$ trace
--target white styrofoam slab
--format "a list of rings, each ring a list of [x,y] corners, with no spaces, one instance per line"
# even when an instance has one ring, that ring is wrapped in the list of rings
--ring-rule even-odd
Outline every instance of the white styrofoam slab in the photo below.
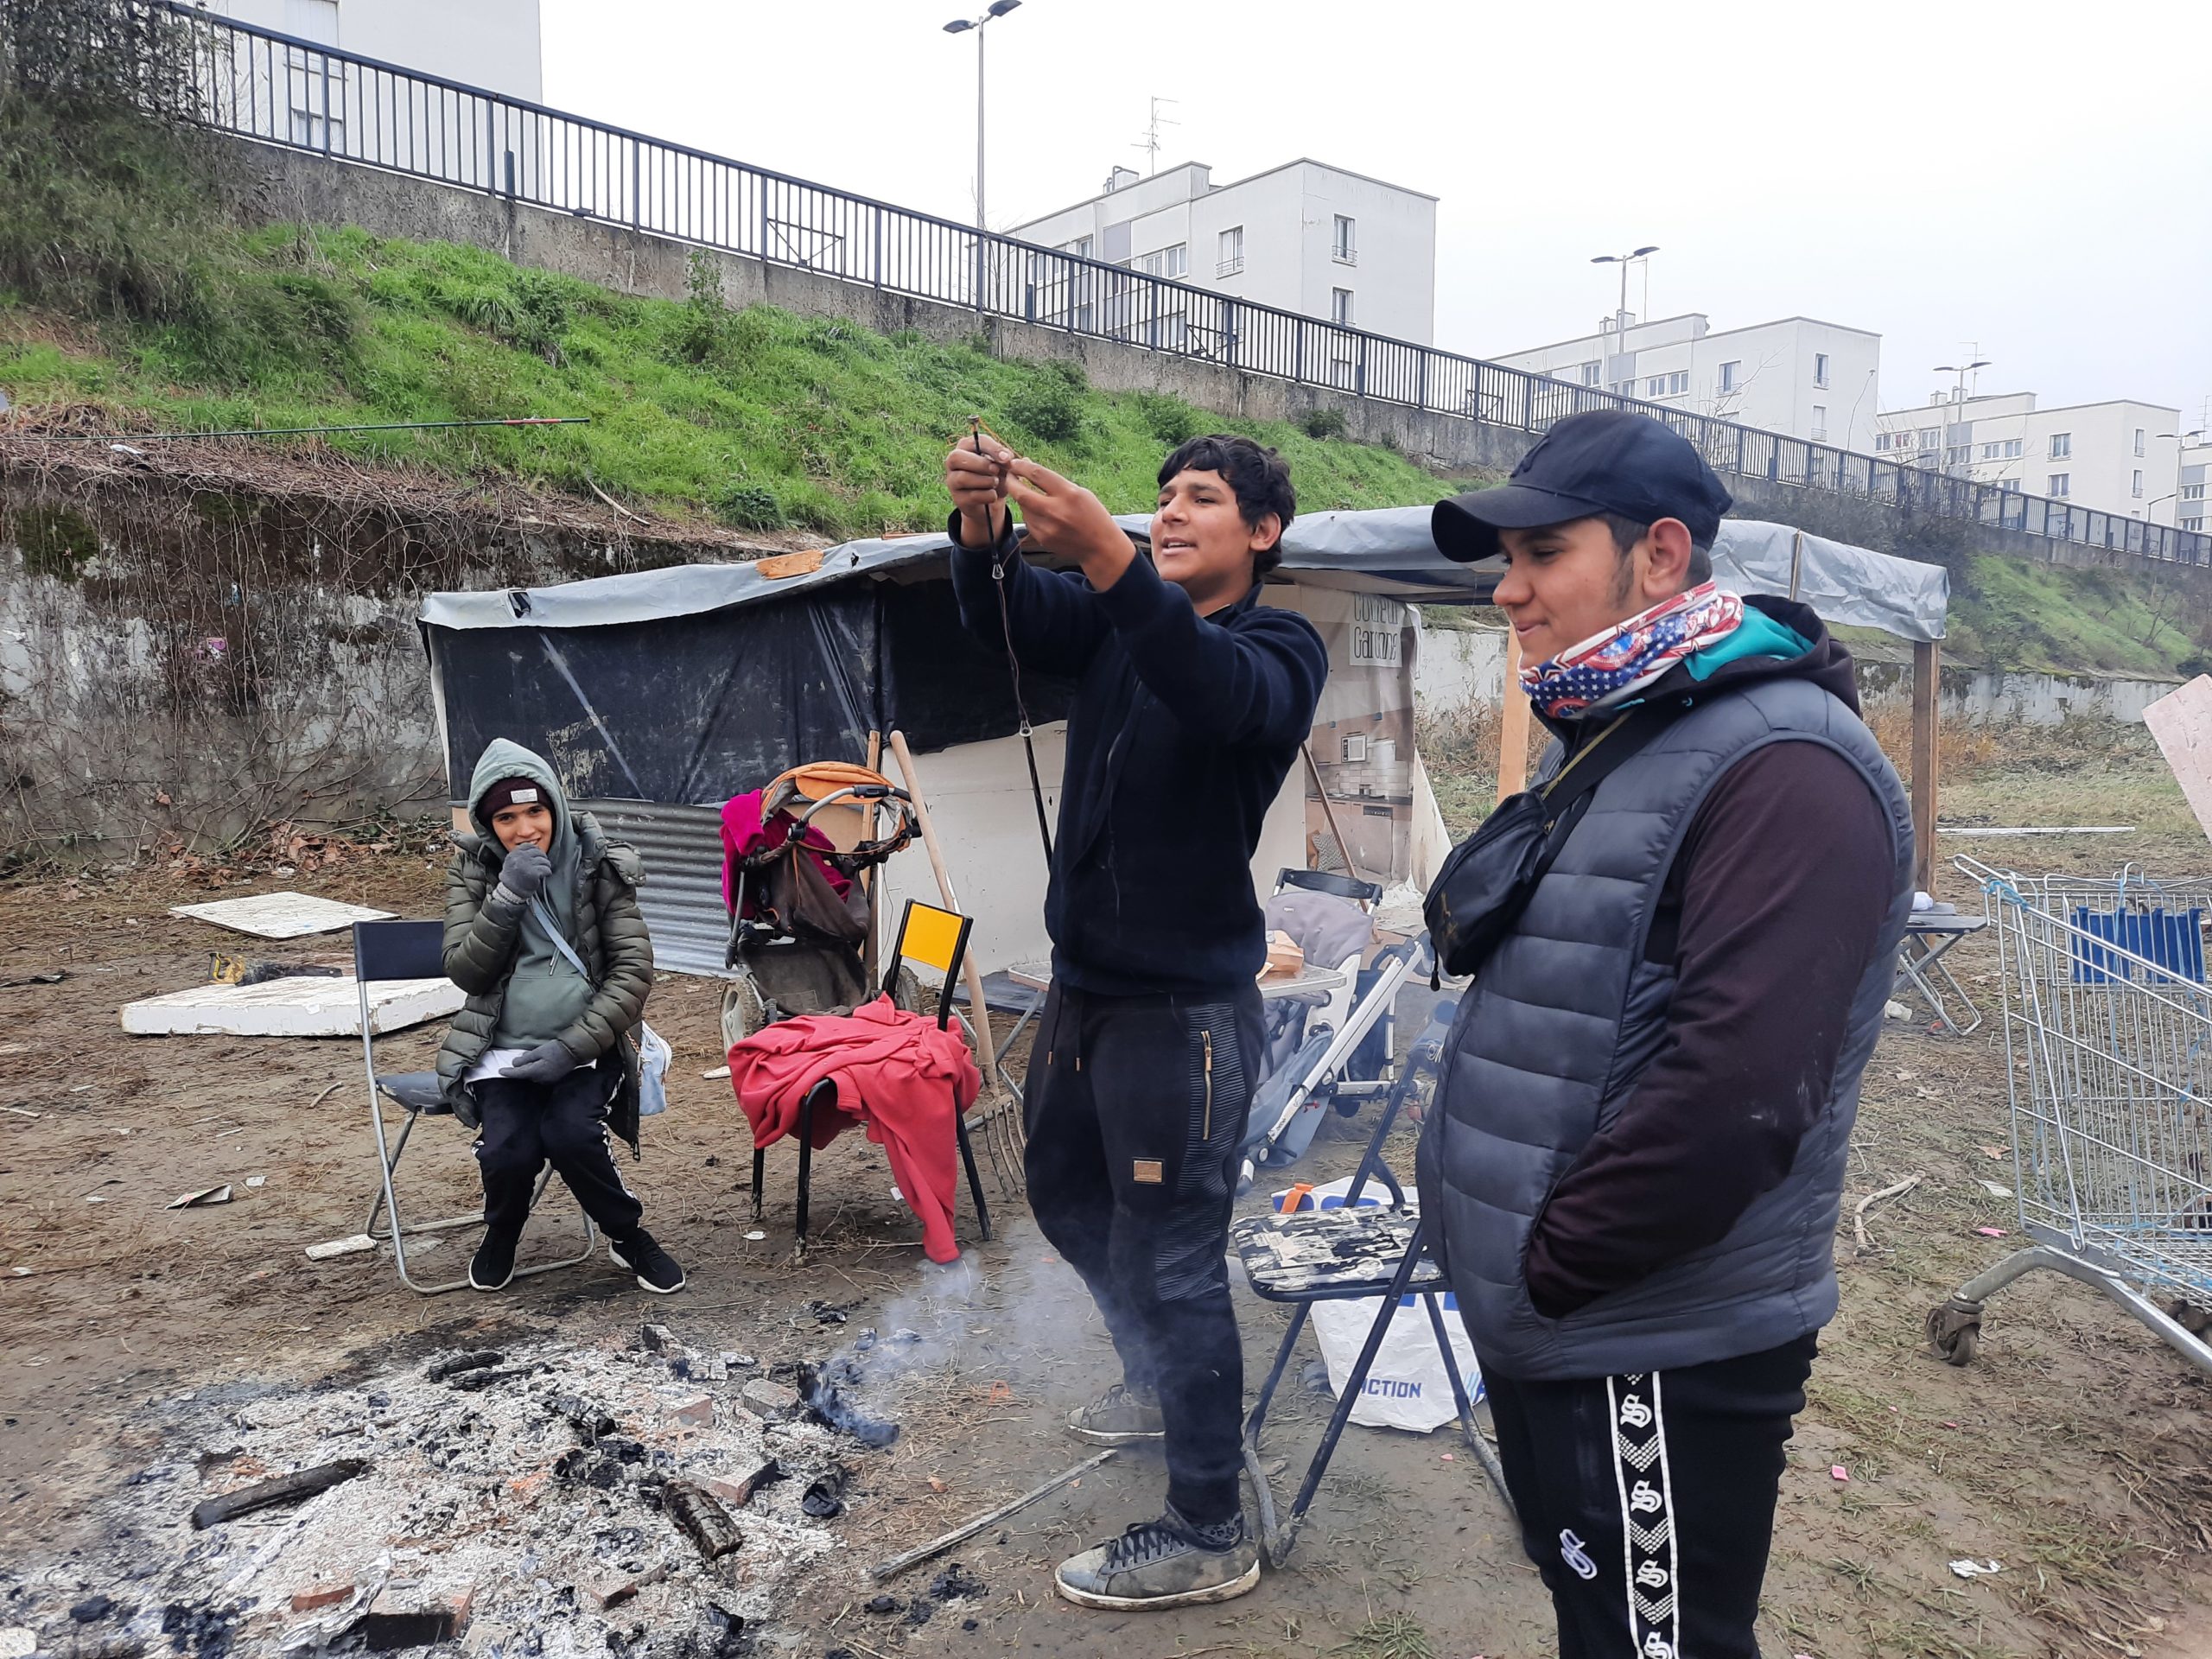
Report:
[[[134,1035],[223,1034],[243,1036],[328,1037],[359,1034],[357,982],[352,977],[301,976],[278,979],[251,986],[207,985],[147,999],[124,1006],[119,1015],[123,1030]],[[377,981],[368,988],[372,1032],[380,1034],[457,1013],[464,1002],[463,992],[450,982],[442,979]]]
[[[296,893],[283,892],[174,906],[170,913],[200,919],[228,929],[266,938],[284,939],[342,930],[359,921],[390,919],[393,913]]]
[[[2199,823],[2212,836],[2212,676],[2200,676],[2145,709],[2142,719],[2158,742]]]

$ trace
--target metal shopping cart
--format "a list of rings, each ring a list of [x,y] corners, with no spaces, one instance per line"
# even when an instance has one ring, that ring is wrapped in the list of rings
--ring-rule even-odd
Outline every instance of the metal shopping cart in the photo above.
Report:
[[[2212,1373],[2212,1355],[2195,1309],[2212,1306],[2212,993],[2207,990],[2205,918],[2212,910],[2212,881],[2155,883],[2131,868],[2107,881],[2060,876],[2024,880],[1962,856],[1956,866],[1980,885],[2000,957],[2019,1225],[2034,1242],[1970,1281],[1928,1315],[1927,1333],[1934,1351],[1955,1365],[1972,1363],[1986,1299],[2028,1271],[2059,1272],[2107,1294],[2200,1368]],[[2152,1299],[2156,1293],[2177,1304],[2171,1313]]]

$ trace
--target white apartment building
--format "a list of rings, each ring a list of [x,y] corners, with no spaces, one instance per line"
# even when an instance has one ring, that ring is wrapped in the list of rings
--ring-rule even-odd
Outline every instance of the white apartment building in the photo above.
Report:
[[[1847,449],[1870,448],[1878,408],[1879,334],[1797,316],[1726,331],[1713,331],[1707,315],[1693,313],[1642,323],[1624,313],[1624,328],[1609,316],[1596,333],[1492,359],[1503,365],[1643,399]]]
[[[2174,522],[2183,530],[2201,531],[2212,531],[2212,440],[2183,446],[2178,451],[2178,479]]]
[[[2083,508],[2171,526],[2177,524],[2179,410],[2132,399],[2043,410],[2031,391],[1959,397],[1938,391],[1924,405],[1883,412],[1874,449],[1887,458],[2005,489],[2063,500]]]
[[[1308,159],[1300,159],[1233,183],[1216,185],[1206,164],[1185,163],[1147,178],[1117,167],[1099,195],[1012,228],[1009,236],[1082,257],[1191,283],[1211,292],[1424,345],[1432,341],[1434,308],[1436,198]]]
[[[429,173],[455,183],[490,189],[531,190],[545,167],[537,117],[486,111],[482,99],[367,73],[304,48],[241,42],[231,55],[232,111],[267,137],[361,161]],[[536,103],[543,99],[540,0],[198,0],[203,11],[435,77]],[[601,211],[622,212],[620,203],[608,203]]]

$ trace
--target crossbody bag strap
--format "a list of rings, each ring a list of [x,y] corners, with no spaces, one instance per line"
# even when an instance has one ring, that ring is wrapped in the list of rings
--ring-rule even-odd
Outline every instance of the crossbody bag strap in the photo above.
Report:
[[[592,976],[575,951],[567,941],[556,917],[540,893],[531,899],[531,909],[550,937],[556,950],[588,982],[592,982]]]
[[[1548,869],[1563,847],[1565,837],[1553,833],[1582,799],[1592,794],[1611,773],[1631,759],[1670,721],[1642,706],[1620,714],[1580,749],[1539,792],[1548,810],[1547,844],[1536,869],[1539,876]]]

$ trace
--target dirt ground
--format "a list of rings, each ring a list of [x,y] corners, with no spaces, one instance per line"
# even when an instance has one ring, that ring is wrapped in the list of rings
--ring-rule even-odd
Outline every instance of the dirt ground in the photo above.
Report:
[[[1081,1459],[1058,1419],[1109,1379],[1109,1349],[1071,1275],[1003,1194],[996,1242],[969,1249],[965,1274],[928,1274],[880,1152],[849,1135],[817,1160],[813,1250],[791,1260],[792,1153],[771,1152],[764,1239],[750,1241],[749,1139],[715,1065],[715,985],[666,976],[650,1012],[675,1049],[670,1107],[625,1174],[691,1279],[684,1295],[650,1299],[603,1262],[523,1281],[499,1295],[416,1296],[375,1254],[308,1263],[303,1246],[360,1230],[372,1184],[359,1046],[348,1041],[125,1038],[116,1023],[122,1003],[204,979],[210,951],[327,959],[329,942],[264,946],[168,913],[168,906],[226,893],[296,889],[420,916],[435,912],[437,853],[390,837],[380,852],[335,850],[324,868],[244,875],[161,867],[0,887],[0,1625],[71,1630],[63,1609],[97,1592],[129,1604],[118,1515],[143,1508],[143,1542],[184,1535],[177,1509],[233,1481],[218,1466],[193,1493],[127,1483],[176,1447],[181,1401],[250,1383],[263,1397],[417,1376],[426,1355],[482,1342],[632,1348],[642,1319],[662,1322],[690,1350],[741,1351],[767,1369],[834,1354],[861,1328],[929,1332],[927,1352],[869,1397],[905,1430],[889,1452],[858,1452],[836,1548],[816,1561],[751,1634],[760,1654],[1016,1653],[1530,1659],[1554,1652],[1545,1598],[1503,1510],[1454,1436],[1351,1429],[1290,1564],[1233,1605],[1140,1618],[1081,1611],[1051,1596],[1052,1563],[1157,1510],[1161,1471],[1141,1454],[1111,1463],[950,1554],[986,1586],[921,1626],[864,1607],[880,1590],[910,1598],[944,1560],[878,1587],[863,1569]],[[1979,1361],[1955,1370],[1924,1351],[1924,1312],[2017,1242],[2015,1208],[1980,1185],[2013,1181],[1994,953],[1972,942],[1951,958],[1990,1020],[1964,1040],[1895,1024],[1871,1066],[1839,1250],[1844,1290],[1789,1455],[1761,1637],[1770,1656],[1960,1656],[2212,1655],[2212,1384],[2109,1301],[2067,1280],[2031,1275],[1992,1301]],[[2212,868],[2176,791],[2133,753],[1982,776],[1946,799],[1961,822],[2140,823],[2136,836],[1945,843],[2012,866],[2107,873],[2127,857],[2171,876]],[[420,1214],[468,1210],[474,1173],[460,1130],[433,1121],[409,1165]],[[1300,1471],[1328,1402],[1298,1385],[1294,1363],[1266,1450]],[[1283,1329],[1278,1311],[1239,1293],[1254,1386]],[[1857,1198],[1916,1173],[1923,1182],[1868,1214],[1872,1250],[1860,1254],[1849,1222]],[[423,1027],[379,1042],[384,1066],[427,1065],[437,1031]],[[1357,1128],[1320,1143],[1300,1177],[1348,1171]],[[230,1181],[228,1205],[166,1211],[179,1192]],[[421,1265],[457,1273],[472,1243],[459,1233]],[[94,1620],[75,1628],[80,1652],[121,1652]],[[213,1653],[185,1623],[154,1650]],[[669,1653],[642,1624],[608,1651]],[[1947,868],[1941,894],[1978,911],[1979,893]],[[2003,1572],[1964,1581],[1946,1563],[1995,1558]],[[537,1652],[521,1635],[490,1644],[480,1630],[468,1651]],[[1411,1134],[1398,1134],[1391,1160],[1410,1168]]]

